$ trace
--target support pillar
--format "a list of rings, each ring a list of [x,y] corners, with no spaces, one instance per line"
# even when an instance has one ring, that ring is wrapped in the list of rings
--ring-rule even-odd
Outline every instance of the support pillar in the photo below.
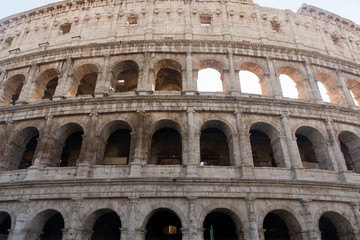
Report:
[[[302,211],[301,215],[302,215],[305,221],[306,227],[306,232],[309,240],[314,240],[318,239],[317,233],[316,232],[314,228],[314,222],[312,221],[312,217],[309,208],[309,204],[310,202],[311,201],[302,199],[301,201]]]
[[[266,60],[269,71],[269,75],[267,76],[269,85],[270,86],[272,91],[271,92],[269,88],[269,95],[275,98],[282,98],[282,92],[280,83],[277,75],[275,72],[273,64],[272,59],[271,57],[266,57]]]
[[[26,103],[30,101],[32,93],[36,90],[34,89],[38,87],[36,83],[36,75],[38,71],[40,66],[37,63],[33,62],[29,70],[28,77],[25,82],[21,92],[17,101],[15,102],[20,103]]]
[[[103,69],[102,74],[99,74],[98,79],[96,83],[95,91],[94,92],[96,96],[102,96],[105,94],[109,93],[109,91],[111,84],[111,72],[109,72],[110,59],[110,55],[105,55],[104,58]]]
[[[241,177],[248,178],[254,178],[253,167],[253,163],[251,157],[251,146],[249,133],[247,131],[245,127],[247,125],[245,122],[244,117],[241,113],[237,112],[235,112],[236,122],[238,134],[238,146],[240,151],[239,155],[240,155]]]
[[[258,225],[256,221],[254,198],[246,198],[245,200],[247,209],[248,227],[249,234],[248,232],[248,234],[251,240],[258,240],[259,238]]]
[[[358,108],[355,104],[353,97],[351,95],[350,91],[347,86],[345,78],[344,78],[342,70],[338,68],[336,71],[338,79],[338,83],[341,90],[341,94],[344,99],[345,104],[350,108],[354,109],[358,109]]]
[[[142,165],[144,161],[144,152],[148,150],[147,149],[143,149],[144,145],[144,133],[143,135],[144,129],[145,115],[145,111],[142,110],[137,112],[137,131],[135,137],[135,145],[138,147],[135,147],[134,151],[134,159],[130,164],[130,173],[129,177],[140,177],[141,175],[142,169]]]
[[[229,82],[230,80],[229,88],[229,92],[232,92],[240,94],[240,81],[236,81],[237,78],[235,77],[235,73],[233,59],[233,54],[232,49],[229,49],[228,51],[229,69]]]
[[[186,177],[198,177],[197,170],[197,166],[199,166],[200,162],[200,160],[196,158],[195,151],[195,143],[194,122],[194,112],[195,112],[193,108],[189,108],[187,113],[188,119],[188,124],[187,128],[188,140],[187,142],[188,146],[188,152],[187,158],[188,162],[186,163],[187,169]]]
[[[136,239],[136,234],[137,236],[136,229],[137,222],[136,213],[137,209],[138,199],[137,197],[132,197],[130,198],[129,199],[130,209],[129,216],[127,220],[127,239],[132,240],[132,239]],[[123,233],[122,234],[123,236]]]
[[[54,100],[59,99],[65,98],[68,94],[67,95],[69,88],[69,79],[72,79],[68,77],[71,75],[71,72],[73,64],[73,59],[69,57],[66,60],[65,68],[62,70],[58,78],[58,84],[55,91],[53,98]]]
[[[311,66],[309,62],[307,61],[305,61],[305,66],[308,80],[310,88],[309,91],[311,99],[311,101],[315,103],[322,104],[323,102],[317,83],[311,70]]]

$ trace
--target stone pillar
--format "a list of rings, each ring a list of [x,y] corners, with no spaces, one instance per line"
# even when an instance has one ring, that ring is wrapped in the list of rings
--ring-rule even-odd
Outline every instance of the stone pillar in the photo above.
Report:
[[[83,229],[82,222],[79,218],[80,214],[80,211],[82,203],[82,199],[80,198],[75,198],[71,200],[73,201],[73,202],[72,206],[73,204],[70,214],[71,214],[68,226],[68,228],[64,229],[63,232],[63,239],[71,240],[75,240],[79,239],[80,236],[82,236]]]
[[[325,123],[331,146],[331,149],[335,158],[335,162],[333,162],[333,165],[338,167],[334,169],[339,172],[339,179],[342,181],[346,181],[346,177],[345,173],[347,170],[344,157],[342,153],[339,145],[339,141],[338,141],[336,136],[335,136],[331,121],[330,119],[326,119]]]
[[[282,115],[281,118],[281,122],[284,133],[284,135],[286,139],[287,148],[288,152],[288,156],[290,157],[290,161],[291,165],[290,168],[292,169],[293,177],[295,180],[297,178],[295,169],[301,167],[302,165],[300,156],[295,136],[292,136],[292,134],[289,126],[288,119],[289,117],[286,115]]]
[[[143,72],[142,79],[139,75],[138,90],[139,91],[148,91],[152,90],[151,87],[152,86],[148,86],[149,70],[150,59],[151,55],[148,51],[144,51],[144,57]]]
[[[192,9],[192,1],[184,1],[185,5],[184,9],[184,13],[185,21],[184,19],[185,25],[185,36],[184,36],[186,40],[192,40],[192,36],[193,26],[191,13]]]
[[[355,231],[355,232],[359,237],[360,233],[360,218],[359,203],[355,202],[351,202],[353,203],[349,203],[350,206],[353,212],[354,219],[356,220],[356,224],[357,228]]]
[[[39,69],[39,65],[36,63],[32,63],[32,64],[29,70],[28,77],[25,82],[21,92],[19,96],[19,99],[15,102],[21,103],[25,103],[30,101],[32,93],[36,90],[34,89],[38,87],[36,81],[36,75]]]
[[[354,100],[348,88],[346,83],[346,79],[344,77],[341,69],[336,69],[336,73],[337,73],[339,88],[340,86],[340,91],[341,95],[344,99],[345,104],[350,108],[354,109],[358,109],[358,108],[355,104]]]
[[[194,127],[195,129],[194,122],[194,112],[195,112],[193,108],[189,108],[187,114],[188,119],[188,123],[187,130],[188,130],[187,135],[187,139],[188,149],[187,156],[188,162],[186,163],[187,169],[186,177],[196,177],[198,176],[197,171],[197,166],[199,166],[200,162],[196,157],[195,154],[195,138]]]
[[[245,201],[247,209],[248,228],[248,230],[249,240],[255,240],[259,239],[258,225],[256,221],[254,198],[246,198]]]
[[[314,240],[318,239],[317,233],[316,232],[314,228],[314,222],[312,221],[312,217],[309,208],[309,200],[303,200],[305,199],[301,200],[302,212],[301,214],[305,222],[306,226],[306,232],[309,240]]]
[[[8,237],[8,240],[29,240],[28,236],[28,232],[25,228],[25,224],[28,219],[28,211],[30,203],[29,199],[23,199],[19,200],[20,203],[18,209],[18,213],[17,215],[15,224],[13,228]]]
[[[69,84],[68,82],[70,78],[69,77],[71,74],[71,72],[73,64],[73,59],[69,57],[66,60],[65,68],[63,69],[58,77],[58,84],[55,91],[53,99],[55,99],[54,100],[63,98],[67,95]]]
[[[144,145],[144,127],[145,115],[145,111],[142,110],[137,112],[137,125],[135,139],[131,141],[135,141],[134,158],[134,159],[130,164],[130,177],[139,177],[141,176],[142,166],[144,159],[144,152],[148,150],[147,149],[143,149]]]
[[[309,90],[308,88],[311,99],[314,103],[317,103],[322,104],[323,102],[317,83],[311,70],[311,67],[309,62],[307,61],[305,61],[305,66],[307,75],[307,79],[305,78],[304,80],[309,82],[310,89]]]
[[[95,95],[98,96],[103,96],[103,94],[109,93],[109,91],[111,84],[111,71],[109,72],[110,59],[110,55],[108,54],[104,56],[104,60],[102,74],[98,73],[98,78],[96,84],[95,91]]]
[[[233,57],[233,53],[231,49],[229,49],[228,52],[229,65],[230,87],[232,89],[227,89],[231,92],[240,93],[240,84],[239,77],[236,77],[234,68]]]
[[[269,87],[269,95],[275,98],[282,98],[282,93],[280,81],[279,81],[277,73],[275,72],[273,64],[272,59],[271,57],[266,57],[266,60],[269,71],[269,76],[267,76],[268,80],[268,85],[271,86],[271,90]]]
[[[0,146],[0,161],[0,172],[8,170],[9,162],[10,161],[12,160],[7,158],[10,156],[8,156],[10,148],[10,133],[13,133],[14,131],[15,126],[14,121],[13,122],[10,118],[6,123],[6,126],[4,130],[0,133],[1,135],[3,145],[2,143]]]
[[[193,81],[192,57],[192,53],[188,51],[187,53],[186,51],[186,79],[182,82],[186,82],[186,84],[183,89],[185,91],[195,92],[196,90],[196,82]]]
[[[127,221],[127,239],[131,240],[136,238],[137,233],[136,232],[137,220],[136,216],[137,210],[138,198],[136,197],[133,197],[129,198],[130,209]],[[123,236],[123,233],[122,234]]]
[[[200,238],[198,230],[198,225],[196,213],[196,197],[189,197],[189,196],[187,197],[188,203],[188,219],[189,223],[188,228],[188,238],[185,238],[183,237],[184,240],[195,240],[200,239]]]

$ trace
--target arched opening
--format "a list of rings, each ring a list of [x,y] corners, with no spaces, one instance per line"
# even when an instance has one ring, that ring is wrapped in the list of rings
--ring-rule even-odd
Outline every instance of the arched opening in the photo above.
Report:
[[[54,210],[47,210],[40,213],[32,220],[31,225],[29,232],[30,235],[29,238],[30,239],[49,240],[47,239],[56,240],[61,240],[62,238],[62,231],[64,228],[64,220],[61,214],[58,212]]]
[[[105,151],[103,164],[108,165],[125,165],[129,163],[130,147],[131,137],[129,129],[118,129],[111,134],[108,139]]]
[[[258,65],[253,63],[247,62],[240,64],[239,71],[239,77],[240,81],[241,91],[245,93],[269,95],[268,87],[266,81],[265,75],[263,69]]]
[[[200,165],[226,166],[230,166],[232,161],[231,162],[229,151],[229,140],[227,136],[224,132],[224,127],[221,122],[213,121],[205,123],[201,131],[200,142],[200,154],[201,160]]]
[[[201,92],[222,92],[226,90],[225,87],[224,78],[223,67],[221,63],[215,60],[203,60],[205,61],[201,61],[198,67],[198,69],[197,90]]]
[[[177,62],[173,60],[167,59],[163,60],[161,60],[155,64],[154,70],[155,76],[155,91],[181,91],[182,89],[182,76],[181,65]]]
[[[182,143],[181,136],[179,132],[173,128],[166,127],[158,130],[154,133],[152,137],[151,152],[149,163],[151,164],[166,165],[173,165],[182,164]]]
[[[343,154],[347,168],[347,170],[352,171],[358,173],[360,173],[360,138],[355,134],[351,132],[347,131],[344,131],[339,134],[338,138],[340,143],[340,148]]]
[[[299,71],[292,67],[283,67],[279,69],[278,73],[280,81],[283,94],[284,97],[299,99],[309,100],[310,99],[306,84],[302,75]]]
[[[288,212],[284,210],[274,210],[267,214],[263,222],[264,236],[265,240],[283,240],[298,239],[302,239],[301,228],[296,219],[293,215]]]
[[[127,60],[119,63],[115,66],[113,71],[114,75],[114,79],[112,83],[112,88],[113,88],[115,92],[119,92],[136,91],[137,89],[138,80],[139,74],[139,67],[137,63],[131,60]]]
[[[76,69],[73,75],[74,81],[73,85],[70,90],[69,94],[72,95],[83,95],[94,94],[99,70],[97,66],[93,64],[86,64]]]
[[[204,240],[220,239],[233,240],[237,240],[239,239],[237,227],[235,223],[232,218],[228,215],[226,210],[225,210],[219,209],[221,210],[217,210],[213,211],[206,216],[204,220],[203,226],[204,232]]]
[[[7,80],[3,87],[3,93],[2,104],[7,105],[13,103],[14,103],[18,100],[24,84],[25,80],[25,76],[21,74],[19,74],[13,76]]]
[[[58,69],[48,69],[40,74],[36,82],[36,88],[34,88],[34,91],[30,100],[48,99],[53,97],[57,86],[58,84],[58,77],[60,73]]]
[[[84,132],[81,126],[75,123],[69,123],[60,127],[54,136],[54,140],[52,148],[52,152],[50,154],[49,165],[52,166],[68,167],[72,166],[76,166],[78,162],[82,144],[82,136]]]
[[[250,140],[252,152],[254,167],[285,167],[285,162],[280,140],[279,132],[272,126],[266,123],[259,122],[252,125],[250,129]]]
[[[308,168],[321,169],[330,170],[334,170],[331,162],[327,144],[322,134],[317,130],[313,128],[309,127],[300,127],[296,132],[297,143],[301,159],[303,167]]]
[[[178,216],[172,211],[168,209],[158,209],[151,217],[148,222],[146,226],[146,233],[145,240],[182,240],[182,235],[181,230],[182,226],[181,222]]]
[[[336,104],[343,105],[344,103],[344,101],[341,94],[340,89],[335,79],[334,79],[329,75],[324,73],[320,73],[316,75],[316,80],[324,85],[324,87],[330,99],[330,102]],[[327,100],[322,92],[320,90],[321,95],[322,95],[323,101],[327,101]],[[320,89],[320,86],[318,84],[319,88]]]
[[[353,230],[351,225],[350,222],[341,215],[335,212],[330,211],[325,213],[320,217],[319,222],[319,229],[321,233],[321,239],[324,240],[331,240],[350,239],[354,239]]]
[[[324,84],[318,81],[317,80],[317,84],[320,92],[321,99],[322,97],[323,102],[328,102],[330,103],[331,101],[328,93],[326,88],[325,88]]]
[[[121,222],[119,217],[118,214],[111,210],[105,209],[104,210],[100,210],[95,213],[93,217],[97,217],[96,221],[93,226],[92,230],[93,232],[91,238],[91,240],[119,240],[120,238],[121,232],[120,230],[121,226]]]
[[[34,127],[27,127],[17,132],[10,142],[10,147],[6,163],[5,169],[10,170],[21,169],[25,169],[32,165],[34,157],[39,136],[38,130]]]
[[[347,82],[347,86],[354,100],[355,105],[359,106],[360,102],[360,82],[354,79],[349,79]]]
[[[11,228],[11,218],[9,214],[5,212],[0,212],[0,240],[4,240],[8,239],[9,231]]]

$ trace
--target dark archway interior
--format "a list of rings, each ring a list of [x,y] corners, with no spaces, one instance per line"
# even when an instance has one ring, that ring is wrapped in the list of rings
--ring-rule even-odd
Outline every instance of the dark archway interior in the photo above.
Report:
[[[92,240],[119,240],[120,238],[120,234],[121,222],[119,217],[115,212],[111,212],[105,214],[98,218],[98,219],[94,225],[93,229],[93,233],[91,239]]]
[[[79,131],[72,134],[66,139],[62,152],[60,160],[60,167],[63,167],[76,166],[79,156],[81,148],[83,131]]]
[[[128,60],[121,63],[120,64],[119,68],[120,68],[119,72],[116,77],[115,88],[115,92],[137,91],[137,87],[139,74],[139,68],[138,66],[135,62]]]
[[[181,91],[182,89],[182,77],[180,72],[176,70],[168,68],[161,68],[158,72],[156,78],[156,83],[155,90],[158,91]]]
[[[25,150],[22,156],[18,169],[25,169],[32,165],[32,163],[36,148],[39,136],[37,135],[30,139],[26,145]]]
[[[23,83],[21,83],[23,82],[19,83],[15,90],[13,96],[12,94],[11,102],[14,103],[19,99],[20,94],[23,87]]]
[[[275,214],[271,213],[270,213],[266,215],[266,216],[263,223],[263,229],[265,230],[264,237],[265,235],[265,240],[290,240],[288,227],[287,227],[286,223],[282,220],[282,218]]]
[[[180,219],[172,212],[169,210],[159,210],[161,211],[155,213],[150,219],[146,226],[146,233],[145,240],[180,240],[182,239],[181,228],[182,227]]]
[[[93,72],[93,73],[86,74],[81,80],[78,88],[77,95],[83,95],[90,94],[94,94],[95,90],[98,73],[97,72]]]
[[[201,164],[204,165],[227,166],[230,166],[229,148],[226,135],[220,130],[216,128],[207,128],[201,131],[200,143],[201,159]]]
[[[307,168],[311,168],[320,169],[320,166],[316,156],[312,142],[306,137],[300,134],[296,134],[297,143],[303,166],[303,167]]]
[[[120,165],[128,163],[130,150],[130,145],[131,139],[130,130],[126,129],[119,129],[111,134],[108,139],[105,151],[104,161],[103,164],[120,164]]]
[[[11,230],[11,219],[9,215],[7,214],[5,214],[6,216],[1,216],[0,219],[4,219],[3,220],[0,224],[0,240],[4,240],[8,239],[9,232],[8,231],[10,228]],[[4,214],[3,212],[1,215],[5,215]]]
[[[39,236],[39,239],[41,240],[61,240],[62,238],[62,230],[64,227],[64,222],[63,218],[60,213],[58,213],[53,216],[46,222],[42,231],[44,232]]]
[[[255,168],[256,167],[277,167],[276,161],[275,160],[270,138],[263,132],[262,131],[254,130],[250,130],[250,139],[252,151],[253,160]]]
[[[355,166],[353,162],[352,158],[349,152],[349,148],[345,145],[345,143],[340,140],[339,139],[340,143],[341,151],[343,154],[345,161],[347,169],[347,170],[351,171],[356,172]]]
[[[238,240],[237,231],[236,226],[232,219],[226,214],[221,212],[216,211],[207,215],[204,221],[203,228],[205,229],[204,232],[204,240],[209,240],[211,239],[210,235],[211,233],[211,226],[213,229],[214,239],[225,240]]]
[[[153,163],[161,165],[171,165],[182,164],[182,147],[181,136],[177,130],[170,128],[163,128],[157,131],[156,131],[152,138],[151,155],[150,163]]]
[[[46,88],[44,91],[44,97],[43,95],[42,99],[48,99],[53,97],[57,86],[58,84],[58,77],[56,77],[54,78],[47,83]]]
[[[338,235],[336,228],[332,222],[326,217],[322,216],[319,221],[319,226],[321,234],[321,239],[324,240],[339,240]]]

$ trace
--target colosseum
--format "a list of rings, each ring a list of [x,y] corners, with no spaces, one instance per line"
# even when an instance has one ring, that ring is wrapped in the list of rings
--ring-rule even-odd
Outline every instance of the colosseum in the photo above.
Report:
[[[14,15],[0,21],[0,239],[21,240],[181,240],[360,240],[360,64],[360,25],[322,9],[305,4],[296,12],[262,7],[250,0],[66,0]],[[218,74],[216,88],[209,83],[213,73],[200,78],[200,73],[209,69]],[[244,87],[252,78],[260,93],[247,92]],[[291,87],[298,93],[289,98],[287,92]],[[293,86],[283,85],[286,78]]]

